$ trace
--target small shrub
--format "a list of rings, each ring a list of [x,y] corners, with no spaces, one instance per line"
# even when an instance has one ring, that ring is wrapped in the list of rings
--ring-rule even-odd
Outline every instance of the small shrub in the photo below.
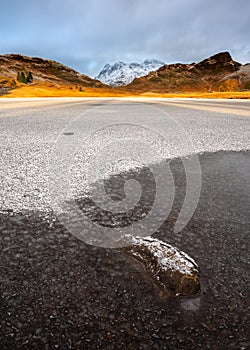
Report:
[[[13,79],[10,84],[12,88],[13,86],[13,89],[16,85],[16,83],[15,79]]]

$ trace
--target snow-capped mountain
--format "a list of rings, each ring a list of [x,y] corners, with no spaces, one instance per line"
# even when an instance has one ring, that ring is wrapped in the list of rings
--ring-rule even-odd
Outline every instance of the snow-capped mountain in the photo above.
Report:
[[[140,64],[138,63],[132,63],[128,64],[123,62],[118,62],[112,65],[106,64],[100,72],[95,79],[96,79],[108,85],[113,86],[119,86],[126,85],[133,81],[136,78],[146,75],[150,72],[158,69],[166,63],[154,59],[150,60],[146,59],[145,61]]]

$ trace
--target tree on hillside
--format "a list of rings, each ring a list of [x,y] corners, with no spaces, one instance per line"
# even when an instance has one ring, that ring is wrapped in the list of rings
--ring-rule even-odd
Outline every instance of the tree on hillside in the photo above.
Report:
[[[33,81],[33,77],[31,72],[29,71],[26,78],[27,83],[32,82]]]
[[[33,81],[33,77],[31,72],[29,71],[28,73],[24,73],[23,71],[19,72],[17,74],[17,81],[18,81],[25,84],[29,83]]]
[[[20,72],[18,72],[17,75],[17,81],[20,81]]]
[[[23,71],[22,72],[18,72],[17,77],[17,81],[21,82],[22,83],[27,84],[27,80]]]

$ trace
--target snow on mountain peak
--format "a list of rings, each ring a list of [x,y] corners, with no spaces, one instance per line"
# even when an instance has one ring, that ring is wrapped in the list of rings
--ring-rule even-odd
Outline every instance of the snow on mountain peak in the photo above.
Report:
[[[158,69],[165,64],[165,63],[155,59],[150,60],[146,58],[141,64],[134,62],[128,64],[120,61],[115,63],[112,65],[106,64],[100,72],[95,78],[108,85],[113,86],[119,86],[126,85],[133,81],[136,78],[146,75],[152,71],[154,71]]]

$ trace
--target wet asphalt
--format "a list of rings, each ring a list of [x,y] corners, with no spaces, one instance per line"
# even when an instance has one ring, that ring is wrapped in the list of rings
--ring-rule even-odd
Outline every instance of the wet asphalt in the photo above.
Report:
[[[202,174],[201,193],[193,217],[180,233],[174,232],[174,226],[184,201],[187,183],[182,160],[179,156],[169,157],[163,153],[172,171],[175,187],[174,201],[170,214],[156,231],[154,236],[181,249],[195,259],[199,266],[201,279],[201,294],[187,298],[165,299],[139,265],[117,248],[102,248],[87,244],[70,234],[50,209],[46,196],[46,174],[41,170],[46,162],[46,156],[55,140],[52,136],[65,130],[65,121],[71,113],[63,106],[61,114],[51,101],[50,118],[40,110],[37,121],[31,106],[18,110],[11,107],[1,120],[2,126],[2,175],[0,225],[0,349],[217,349],[248,349],[250,345],[249,332],[249,276],[250,184],[249,124],[246,114],[248,104],[244,101],[239,101],[236,114],[226,116],[224,112],[204,111],[205,126],[201,127],[202,120],[199,109],[184,114],[185,107],[174,107],[180,121],[187,118],[192,126],[194,146],[198,155]],[[126,215],[119,215],[119,227],[127,226],[147,215],[155,195],[150,168],[145,167],[129,170],[129,177],[135,177],[141,184],[144,191],[135,210]],[[117,175],[112,175],[107,179],[109,196],[118,201],[123,198],[123,181],[117,181]],[[104,212],[96,213],[96,208],[91,207],[90,218],[101,225],[114,226],[118,214],[111,215]],[[89,209],[89,203],[79,190],[77,202],[81,210]],[[44,133],[44,122],[51,133]],[[225,135],[225,131],[229,131],[223,139],[217,136]],[[34,146],[36,134],[39,142]],[[29,107],[31,116],[26,116]],[[72,173],[80,178],[79,172]],[[128,172],[123,172],[124,176],[128,177]],[[79,109],[84,107],[78,102]],[[34,193],[34,184],[38,190]]]

